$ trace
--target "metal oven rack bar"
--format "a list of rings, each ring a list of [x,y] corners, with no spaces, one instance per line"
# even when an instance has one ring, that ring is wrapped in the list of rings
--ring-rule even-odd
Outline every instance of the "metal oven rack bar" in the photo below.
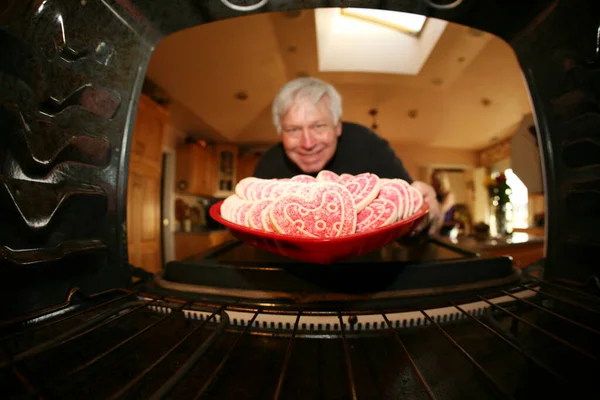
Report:
[[[127,393],[190,338],[203,332],[208,334],[201,344],[193,351],[174,373],[167,377],[150,398],[155,400],[164,398],[181,383],[212,346],[227,332],[240,332],[205,381],[198,383],[195,399],[203,398],[216,378],[224,379],[225,366],[235,352],[243,338],[264,332],[256,321],[262,314],[290,315],[290,310],[281,310],[264,307],[246,310],[252,317],[242,330],[231,325],[228,312],[240,309],[238,305],[217,305],[195,300],[188,301],[155,297],[150,294],[123,291],[119,296],[81,310],[77,310],[3,336],[0,343],[5,350],[4,359],[0,361],[0,371],[9,371],[21,384],[27,393],[37,396],[43,396],[45,388],[35,384],[37,377],[28,375],[23,363],[59,346],[66,346],[77,338],[87,335],[102,327],[116,326],[123,319],[132,317],[152,307],[167,309],[166,314],[115,344],[105,349],[92,358],[71,368],[63,377],[69,378],[81,373],[102,359],[143,336],[151,335],[153,329],[187,310],[201,311],[210,315],[195,326],[158,358],[140,371],[124,385],[115,390],[110,398],[119,398]],[[596,308],[592,305],[597,300],[600,306],[600,299],[583,291],[552,282],[537,279],[519,287],[537,293],[533,300],[521,299],[509,291],[498,292],[513,299],[511,305],[500,305],[490,301],[490,296],[476,296],[480,300],[489,305],[489,310],[511,318],[514,323],[521,323],[553,341],[586,358],[598,370],[598,355],[543,328],[534,322],[520,316],[515,308],[524,307],[535,310],[550,318],[554,318],[574,329],[581,330],[595,336],[600,334],[597,329],[567,316],[558,311],[540,303],[549,301],[566,304],[580,312],[598,317],[600,307]],[[361,392],[355,380],[348,334],[360,341],[360,335],[353,331],[351,325],[345,323],[344,318],[357,314],[348,310],[305,311],[300,309],[294,313],[295,321],[292,330],[285,330],[277,335],[290,336],[273,393],[273,398],[283,398],[287,371],[296,341],[301,333],[303,338],[311,335],[300,330],[302,317],[313,315],[336,316],[340,323],[327,335],[341,338],[350,396],[355,399],[361,398]],[[504,333],[471,312],[466,311],[462,305],[450,300],[449,304],[465,317],[522,356],[530,365],[552,378],[549,382],[563,386],[570,386],[583,383],[574,381],[540,359],[519,343],[506,338]],[[497,394],[507,398],[513,397],[511,391],[500,383],[444,326],[444,321],[431,316],[426,310],[418,310],[425,318],[425,325],[432,326],[465,357],[495,390]],[[432,399],[436,398],[435,390],[420,369],[418,360],[403,341],[403,328],[394,327],[389,315],[398,310],[371,310],[375,314],[382,316],[385,322],[380,331],[391,333],[394,341],[401,349],[427,396]],[[36,332],[63,324],[75,317],[93,314],[86,322],[70,329],[65,330],[62,334],[13,354],[7,353],[8,344]],[[32,315],[31,319],[40,318],[44,315]],[[132,296],[142,296],[131,302]],[[586,299],[587,304],[581,304],[580,299]],[[591,387],[591,382],[582,382]]]

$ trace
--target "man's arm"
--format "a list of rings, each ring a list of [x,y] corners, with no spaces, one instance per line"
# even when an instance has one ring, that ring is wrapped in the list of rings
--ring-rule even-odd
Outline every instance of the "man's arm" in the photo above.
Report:
[[[423,195],[424,201],[428,204],[429,208],[428,218],[422,226],[416,228],[415,233],[417,233],[429,226],[428,234],[433,235],[438,234],[443,222],[443,217],[440,205],[437,200],[435,190],[429,184],[419,181],[414,181],[406,170],[402,162],[397,156],[387,141],[385,141],[381,151],[376,154],[372,154],[375,170],[380,172],[379,176],[383,178],[398,178],[403,179],[408,182]]]

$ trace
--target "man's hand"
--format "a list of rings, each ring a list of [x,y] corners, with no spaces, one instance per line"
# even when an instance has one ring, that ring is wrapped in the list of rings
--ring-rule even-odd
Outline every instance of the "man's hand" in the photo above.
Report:
[[[411,186],[419,191],[423,196],[425,201],[429,206],[428,218],[419,226],[415,229],[415,234],[419,233],[429,225],[429,235],[435,235],[439,233],[443,223],[443,217],[440,205],[437,200],[435,191],[432,186],[420,181],[414,181]]]

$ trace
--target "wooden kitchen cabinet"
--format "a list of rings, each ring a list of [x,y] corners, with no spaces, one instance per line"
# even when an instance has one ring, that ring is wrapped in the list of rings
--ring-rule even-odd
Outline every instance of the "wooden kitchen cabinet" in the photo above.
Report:
[[[237,165],[237,182],[247,177],[253,176],[255,170],[258,163],[260,159],[260,155],[252,154],[243,154],[238,156]]]
[[[238,149],[236,145],[222,144],[203,146],[197,143],[189,143],[178,146],[177,150],[176,171],[176,180],[177,190],[182,193],[204,196],[227,196],[233,192],[237,183],[236,169]]]
[[[214,150],[208,147],[204,147],[195,143],[178,145],[176,157],[176,180],[177,190],[184,193],[207,196],[212,196],[215,191],[216,156]]]
[[[140,98],[132,140],[128,180],[127,205],[127,235],[129,263],[153,273],[159,272],[162,268],[161,229],[161,187],[162,165],[162,144],[163,134],[168,115],[163,109],[143,94]]]

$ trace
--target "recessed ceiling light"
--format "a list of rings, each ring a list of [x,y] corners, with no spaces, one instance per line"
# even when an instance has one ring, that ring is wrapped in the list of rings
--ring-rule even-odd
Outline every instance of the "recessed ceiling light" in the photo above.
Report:
[[[290,19],[294,19],[300,17],[302,13],[302,11],[300,10],[289,10],[291,11],[286,11],[282,13],[284,16]]]
[[[427,18],[424,16],[416,14],[392,11],[361,8],[342,8],[341,11],[342,15],[357,18],[395,29],[414,35],[418,35],[422,30],[425,24]]]
[[[238,100],[243,101],[247,99],[248,97],[248,96],[247,92],[243,91],[239,91],[241,92],[236,93],[235,98]]]
[[[468,34],[475,37],[480,37],[484,35],[486,33],[483,31],[479,30],[475,28],[471,28],[468,30]]]

